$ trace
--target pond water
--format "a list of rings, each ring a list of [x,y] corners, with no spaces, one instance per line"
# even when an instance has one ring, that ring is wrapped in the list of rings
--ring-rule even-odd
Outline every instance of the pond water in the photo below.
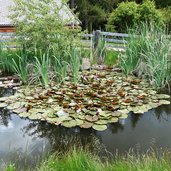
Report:
[[[104,131],[100,132],[96,131],[92,129],[88,129],[72,128],[70,129],[59,126],[52,125],[45,122],[35,121],[31,121],[27,119],[22,119],[13,113],[5,109],[0,109],[0,158],[1,168],[7,162],[11,161],[23,167],[28,166],[34,166],[37,161],[44,156],[51,152],[56,150],[61,151],[71,147],[77,142],[80,142],[83,146],[87,144],[91,145],[92,150],[98,146],[100,151],[101,155],[105,154],[105,150],[113,154],[117,151],[121,154],[126,152],[130,150],[130,148],[143,152],[147,150],[153,145],[158,148],[167,148],[171,149],[171,138],[170,134],[171,128],[171,105],[165,105],[149,111],[142,115],[137,115],[130,113],[128,118],[117,123],[108,125],[108,129]],[[3,90],[0,91],[0,96],[8,96],[14,92],[10,89]]]

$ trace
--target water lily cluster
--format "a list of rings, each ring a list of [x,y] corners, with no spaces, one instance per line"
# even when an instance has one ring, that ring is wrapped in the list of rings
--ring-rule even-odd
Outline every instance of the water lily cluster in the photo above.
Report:
[[[129,113],[132,112],[136,114],[142,114],[152,109],[164,104],[170,104],[170,95],[158,94],[149,84],[146,80],[140,80],[133,76],[126,77],[121,73],[109,69],[107,70],[96,70],[88,71],[84,70],[80,76],[80,80],[77,84],[73,84],[69,79],[57,86],[53,86],[46,88],[39,86],[21,87],[13,96],[0,98],[0,107],[5,107],[22,117],[27,117],[32,120],[38,120],[45,121],[57,125],[61,125],[65,127],[73,127],[78,126],[82,128],[92,128],[99,131],[107,130],[107,124],[118,122],[121,119],[127,118]]]

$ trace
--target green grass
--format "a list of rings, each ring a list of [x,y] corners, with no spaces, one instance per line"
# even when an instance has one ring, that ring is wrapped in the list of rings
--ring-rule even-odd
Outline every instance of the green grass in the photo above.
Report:
[[[107,50],[106,52],[105,63],[104,61],[105,65],[110,66],[112,66],[116,64],[118,59],[119,52],[111,50]]]
[[[46,160],[39,165],[34,171],[170,171],[171,169],[171,155],[170,151],[156,152],[153,150],[145,154],[126,153],[128,154],[121,156],[116,155],[113,159],[112,161],[110,157],[110,162],[106,159],[102,161],[98,156],[82,149],[77,149],[77,151],[74,147],[74,149],[64,154],[56,154],[52,155]],[[8,165],[4,171],[16,171],[15,166],[10,164],[11,165]],[[31,168],[29,171],[33,171]]]

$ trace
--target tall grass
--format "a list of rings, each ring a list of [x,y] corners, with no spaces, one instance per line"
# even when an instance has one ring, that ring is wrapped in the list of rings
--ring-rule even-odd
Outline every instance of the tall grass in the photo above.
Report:
[[[76,84],[78,82],[79,78],[79,72],[81,65],[81,54],[79,49],[75,47],[71,47],[69,54],[70,54],[70,63],[69,61],[70,65],[70,70],[71,68],[73,82]]]
[[[171,65],[169,57],[170,53],[170,48],[171,42],[166,35],[165,29],[158,26],[152,25],[154,24],[147,25],[142,23],[142,24],[138,26],[134,29],[129,32],[129,37],[127,41],[127,48],[124,55],[121,55],[120,60],[120,66],[126,75],[130,74],[135,73],[139,76],[143,76],[149,79],[152,84],[155,85],[156,88],[160,88],[165,86],[165,85],[169,83],[171,76],[170,78],[171,70]]]
[[[35,66],[35,74],[40,82],[46,87],[48,87],[50,79],[49,75],[50,73],[50,59],[48,51],[47,53],[41,54],[40,52],[40,57],[36,56],[35,57],[34,68]]]
[[[12,64],[11,66],[18,75],[23,84],[27,84],[28,82],[29,72],[27,67],[28,63],[28,61],[27,54],[21,53],[21,56],[18,56],[18,61],[14,60],[14,58],[12,58]]]
[[[113,157],[113,161],[110,157],[110,163],[107,159],[102,161],[97,155],[91,153],[91,152],[81,149],[74,149],[67,152],[64,154],[60,153],[52,155],[45,161],[40,164],[35,170],[36,171],[170,171],[171,169],[171,155],[170,151],[156,152],[153,150],[144,154],[127,153],[126,155],[122,155],[122,156],[117,155]],[[4,171],[18,171],[16,170],[15,170],[15,166],[11,165],[12,170],[10,170],[10,167],[6,167],[8,168]],[[30,171],[34,170],[30,168]]]
[[[101,37],[99,38],[97,46],[94,50],[95,50],[94,53],[96,59],[98,64],[100,64],[104,63],[104,61],[106,53],[106,42],[103,36],[99,36]]]

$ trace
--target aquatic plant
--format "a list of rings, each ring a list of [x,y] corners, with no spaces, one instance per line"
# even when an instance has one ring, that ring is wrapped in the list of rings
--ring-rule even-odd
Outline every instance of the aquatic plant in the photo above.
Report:
[[[165,28],[162,28],[153,24],[147,25],[143,23],[142,24],[138,26],[134,29],[130,31],[129,37],[127,41],[127,48],[125,52],[125,54],[121,55],[120,60],[120,66],[125,74],[127,75],[133,73],[139,76],[142,76],[148,78],[153,85],[157,88],[165,87],[164,86],[170,82],[171,64],[169,59],[170,51],[170,47],[171,43],[165,31]]]
[[[49,82],[50,78],[49,80],[50,64],[50,59],[48,51],[47,53],[41,54],[40,57],[35,56],[35,60],[34,64],[35,70],[35,74],[38,80],[46,87],[48,86]]]
[[[102,64],[104,61],[106,53],[106,42],[104,37],[102,36],[100,36],[98,40],[97,46],[94,50],[95,59],[96,59],[98,64]]]
[[[108,71],[102,71],[94,70],[82,72],[81,78],[77,84],[73,84],[70,80],[74,78],[67,77],[66,81],[57,86],[50,87],[46,89],[40,86],[38,87],[29,87],[20,89],[14,96],[0,98],[0,108],[5,107],[22,117],[26,118],[27,117],[32,120],[43,120],[56,125],[61,125],[69,128],[77,126],[84,128],[92,128],[98,131],[103,131],[107,129],[107,124],[117,122],[121,119],[127,118],[129,112],[133,112],[135,114],[142,114],[153,108],[157,107],[164,104],[170,104],[169,95],[159,94],[152,88],[146,80],[140,80],[135,77],[124,77],[121,73],[113,72],[109,69]]]
[[[18,75],[23,84],[27,84],[28,82],[29,72],[27,66],[28,65],[27,54],[25,54],[21,53],[21,56],[18,56],[18,61],[14,60],[14,57],[12,60],[11,68],[12,66],[14,70]]]
[[[56,57],[53,57],[53,67],[56,77],[57,82],[59,82],[59,83],[64,81],[67,75],[68,66],[68,62],[64,61],[60,58]]]
[[[73,82],[76,84],[78,82],[79,76],[79,72],[81,65],[81,55],[80,50],[76,47],[71,47],[70,52],[69,50],[70,59],[70,63],[69,61],[71,71],[72,73]]]

